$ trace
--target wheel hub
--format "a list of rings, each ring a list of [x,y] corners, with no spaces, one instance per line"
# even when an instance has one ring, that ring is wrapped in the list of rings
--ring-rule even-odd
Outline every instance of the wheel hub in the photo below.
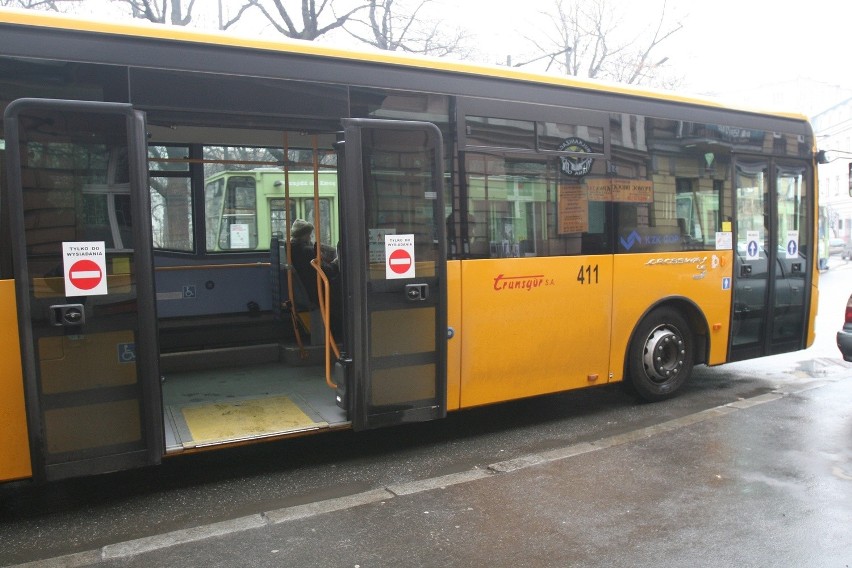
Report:
[[[646,341],[643,360],[646,374],[654,382],[661,383],[671,379],[679,373],[683,366],[685,353],[684,342],[676,330],[663,326],[654,330]]]

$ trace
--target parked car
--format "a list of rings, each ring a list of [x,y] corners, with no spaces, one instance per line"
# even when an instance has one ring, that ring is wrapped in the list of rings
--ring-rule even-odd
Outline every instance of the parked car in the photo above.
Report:
[[[852,296],[850,296],[845,309],[845,319],[843,327],[837,334],[837,344],[845,361],[852,362]]]
[[[846,245],[845,241],[841,238],[831,238],[829,241],[829,255],[834,255],[842,253]]]
[[[852,260],[852,240],[846,243],[841,252],[841,258],[847,260]]]

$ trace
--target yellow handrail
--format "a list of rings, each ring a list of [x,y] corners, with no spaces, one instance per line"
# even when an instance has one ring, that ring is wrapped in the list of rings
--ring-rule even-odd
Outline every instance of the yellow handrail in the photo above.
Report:
[[[319,163],[318,136],[313,134],[312,139],[313,161],[314,217],[316,256],[310,263],[317,273],[317,286],[319,309],[324,326],[325,361],[326,383],[331,388],[338,388],[331,376],[331,351],[333,350],[336,357],[340,358],[340,353],[332,333],[330,325],[330,285],[328,279],[321,266],[321,224],[319,200]]]
[[[340,352],[332,333],[330,326],[330,285],[327,276],[322,269],[320,260],[316,258],[310,261],[312,266],[317,272],[317,286],[319,305],[319,309],[323,322],[325,330],[325,351],[326,381],[327,385],[336,390],[337,386],[331,378],[331,351],[334,351],[335,356],[340,359]]]

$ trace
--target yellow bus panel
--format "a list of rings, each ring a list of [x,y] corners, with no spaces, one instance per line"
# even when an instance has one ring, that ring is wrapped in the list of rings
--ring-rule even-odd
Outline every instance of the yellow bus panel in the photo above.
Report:
[[[138,400],[128,399],[46,410],[44,415],[47,451],[53,454],[99,448],[108,445],[129,444],[138,443],[142,437],[141,418]]]
[[[132,358],[122,359],[123,347],[132,345],[135,341],[133,330],[120,330],[108,332],[79,335],[42,337],[38,341],[40,360],[41,384],[44,394],[54,394],[75,392],[104,387],[130,385],[137,382],[136,367]]]
[[[813,283],[811,289],[811,297],[810,304],[807,315],[808,320],[806,323],[808,329],[805,348],[808,348],[812,346],[816,338],[815,326],[817,313],[818,313],[819,295],[818,283],[819,277],[818,270],[814,269],[813,272]]]
[[[461,340],[461,407],[469,407],[606,383],[609,375],[609,345],[612,297],[613,256],[577,256],[497,259],[465,261],[461,266],[461,324],[453,341]]]
[[[28,478],[32,476],[24,393],[14,284],[13,280],[1,280],[0,285],[0,348],[2,352],[0,359],[0,480],[8,480]]]
[[[684,253],[645,254],[615,255],[614,260],[614,288],[613,305],[618,306],[613,313],[613,328],[611,358],[611,368],[614,380],[623,380],[624,360],[631,335],[636,325],[650,308],[659,303],[674,299],[682,299],[695,305],[705,320],[709,339],[709,352],[708,363],[712,365],[724,363],[727,358],[727,339],[729,335],[732,291],[732,250],[722,251],[699,251]],[[697,327],[692,330],[696,342],[703,341],[704,330]]]

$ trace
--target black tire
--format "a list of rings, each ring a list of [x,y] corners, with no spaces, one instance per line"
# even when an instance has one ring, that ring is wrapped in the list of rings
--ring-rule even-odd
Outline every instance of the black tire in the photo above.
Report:
[[[642,399],[649,402],[661,401],[674,396],[691,374],[694,364],[694,337],[685,318],[677,311],[671,308],[664,307],[655,310],[646,316],[636,328],[628,350],[627,373],[627,380],[635,393]]]

